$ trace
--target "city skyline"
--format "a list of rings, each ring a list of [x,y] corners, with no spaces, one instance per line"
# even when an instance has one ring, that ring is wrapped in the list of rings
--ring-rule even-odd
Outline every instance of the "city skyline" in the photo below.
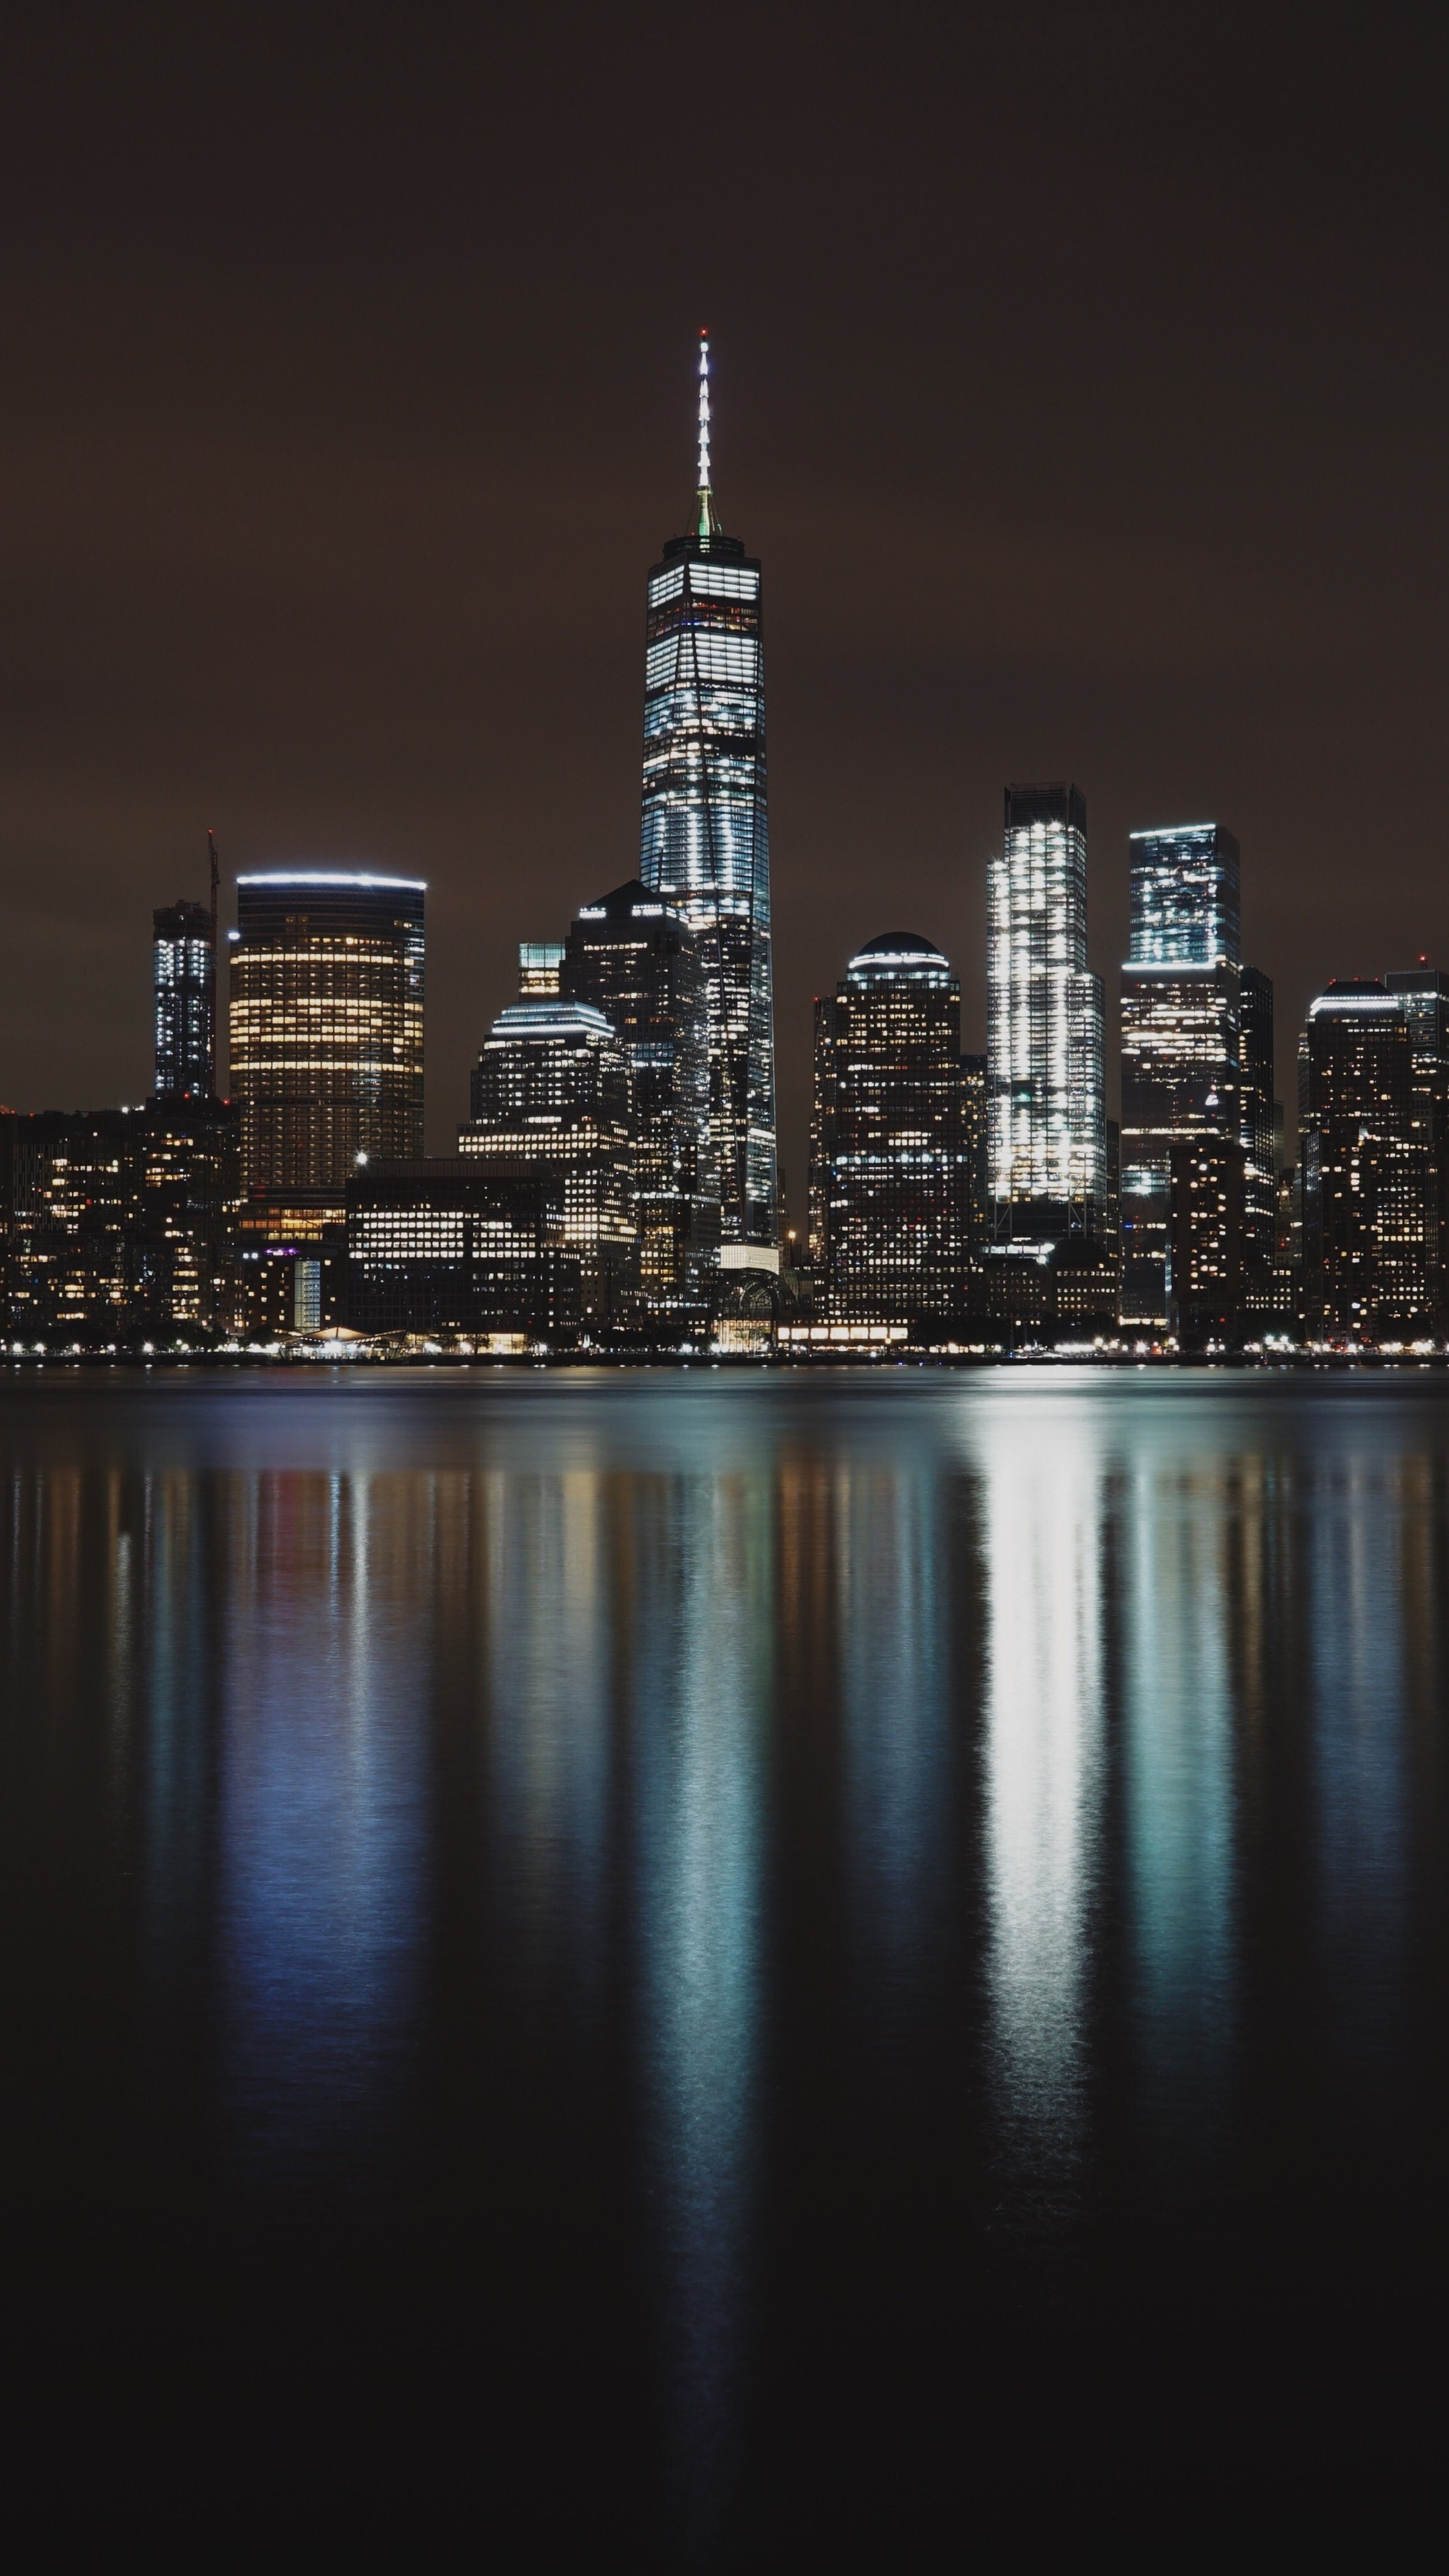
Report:
[[[712,323],[728,509],[768,571],[779,1132],[798,1202],[808,1119],[811,1002],[885,921],[910,922],[958,964],[966,1029],[985,1042],[979,902],[1004,779],[1076,775],[1089,796],[1095,857],[1091,963],[1109,982],[1127,947],[1126,835],[1158,821],[1227,814],[1255,871],[1253,953],[1273,977],[1286,1032],[1329,978],[1449,954],[1433,780],[1441,680],[1437,345],[1409,319],[1431,291],[1444,217],[1421,193],[1414,124],[1433,92],[1405,62],[1381,124],[1360,62],[1254,27],[1247,82],[1226,21],[1134,38],[1099,16],[1090,41],[1025,8],[1007,26],[933,16],[874,34],[777,29],[756,64],[758,124],[727,224],[655,227],[654,81],[666,57],[698,96],[702,152],[731,173],[744,146],[698,28],[584,34],[545,65],[539,31],[510,33],[519,109],[486,155],[467,148],[467,105],[493,78],[480,35],[430,73],[420,37],[402,86],[354,63],[347,120],[323,115],[335,66],[296,35],[280,91],[259,35],[193,30],[155,89],[117,27],[62,49],[58,17],[5,33],[18,116],[4,182],[12,212],[14,366],[0,544],[14,614],[0,777],[0,885],[12,934],[0,959],[1,1097],[19,1106],[142,1096],[149,1074],[139,917],[179,893],[205,901],[203,831],[214,823],[230,870],[311,859],[422,876],[455,936],[435,946],[428,1041],[438,1148],[531,923],[634,873],[637,843],[639,578],[679,511],[693,331]],[[66,941],[77,1027],[61,1036],[31,966]],[[1038,172],[1028,220],[1001,224],[1025,160]],[[264,183],[248,141],[262,108],[274,143]],[[1276,1087],[1292,1108],[1292,1046],[1283,1038]]]

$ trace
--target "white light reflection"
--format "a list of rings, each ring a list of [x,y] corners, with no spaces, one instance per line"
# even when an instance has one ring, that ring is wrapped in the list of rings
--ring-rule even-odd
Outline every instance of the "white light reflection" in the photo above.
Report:
[[[758,1997],[763,1750],[772,1680],[775,1610],[770,1483],[765,1474],[681,1478],[656,1536],[665,1544],[641,1548],[637,1738],[641,1968],[647,2022],[654,2152],[668,2267],[665,2291],[676,2420],[676,2470],[692,2516],[708,2517],[726,2482],[733,2390],[741,2359],[741,2262],[747,2219]]]
[[[1092,1404],[1027,1383],[991,1404],[980,1445],[988,1599],[986,1822],[990,1931],[988,1963],[1000,2143],[1009,2174],[1046,2198],[1049,2216],[1059,2214],[1078,2150],[1084,2118],[1084,2036],[1090,1907],[1096,1878],[1102,1718],[1102,1494]]]
[[[948,1827],[942,1775],[947,1741],[946,1706],[948,1659],[944,1588],[938,1579],[935,1474],[873,1465],[839,1472],[835,1497],[835,1547],[838,1572],[851,1902],[859,1946],[895,2002],[922,1976]]]
[[[1138,1458],[1124,1487],[1122,1573],[1128,1885],[1136,1976],[1135,2007],[1146,2109],[1158,2151],[1202,2153],[1227,2110],[1225,2083],[1231,2037],[1234,1924],[1234,1706],[1226,1545],[1246,1514],[1250,1531],[1259,1525],[1249,1492],[1229,1490],[1228,1461],[1210,1452],[1189,1469],[1139,1435]]]
[[[314,2152],[345,2142],[350,2161],[367,2154],[389,2084],[389,2057],[407,2043],[425,1835],[426,1731],[418,1719],[430,1687],[430,1657],[419,1628],[414,1576],[430,1536],[427,1479],[286,1471],[239,1478],[229,1498],[233,1577],[223,1650],[222,1939],[226,1966],[229,2080],[241,2153],[276,2181],[296,2181]]]

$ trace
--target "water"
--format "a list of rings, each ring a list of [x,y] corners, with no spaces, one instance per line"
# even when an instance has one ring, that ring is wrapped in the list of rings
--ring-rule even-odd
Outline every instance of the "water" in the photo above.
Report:
[[[915,2567],[1043,2527],[1152,2536],[1376,2525],[1429,2489],[1446,2274],[1449,1390],[1440,1378],[695,1373],[10,1375],[0,1392],[0,1980],[9,2479],[61,2528],[170,2545],[463,2546],[499,2565],[802,2566],[860,2552]]]

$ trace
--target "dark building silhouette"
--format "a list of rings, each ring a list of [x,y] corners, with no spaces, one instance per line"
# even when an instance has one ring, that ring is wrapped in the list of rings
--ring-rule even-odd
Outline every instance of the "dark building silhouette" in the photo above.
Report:
[[[1183,1350],[1230,1344],[1239,1334],[1242,1297],[1245,1151],[1240,1138],[1207,1127],[1171,1138],[1169,1149],[1168,1324]]]
[[[829,1315],[843,1321],[949,1319],[970,1305],[977,1141],[960,1047],[960,986],[943,954],[917,933],[889,933],[870,941],[852,960],[833,998],[817,1002],[815,1093],[811,1185],[811,1249]]]
[[[0,1115],[0,1223],[3,1227],[5,1297],[12,1339],[91,1348],[181,1341],[198,1347],[232,1332],[237,1311],[236,1226],[241,1197],[239,1121],[233,1109],[209,1097],[173,1095],[134,1108]]]
[[[632,1077],[634,1137],[634,1198],[642,1292],[646,1310],[664,1322],[703,1324],[711,1305],[717,1271],[720,1228],[719,1187],[711,1139],[708,1019],[700,942],[681,911],[635,879],[579,910],[571,927],[559,968],[561,998],[590,1005],[609,1022],[626,1056]]]
[[[1311,1335],[1330,1340],[1396,1340],[1426,1330],[1432,1318],[1429,1242],[1430,1154],[1419,1123],[1410,1028],[1402,998],[1374,979],[1333,981],[1311,1006],[1300,1049],[1302,1149],[1302,1250],[1304,1323]]]
[[[577,1338],[587,1315],[587,1263],[567,1224],[568,1167],[563,1162],[527,1164],[472,1154],[360,1166],[347,1191],[347,1272],[344,1314],[349,1325],[371,1336],[462,1338],[491,1345],[567,1344]]]
[[[1243,1312],[1255,1326],[1285,1317],[1284,1277],[1276,1263],[1277,1195],[1282,1110],[1275,1098],[1274,994],[1272,980],[1259,969],[1245,965],[1240,970],[1239,997],[1240,1136],[1243,1152],[1241,1252]]]
[[[186,900],[153,911],[154,1091],[158,1097],[213,1096],[216,1090],[215,1015],[215,921],[209,908]]]
[[[708,343],[701,339],[697,485],[688,534],[669,540],[649,576],[640,873],[644,887],[675,905],[697,938],[705,1000],[712,1147],[719,1177],[723,1267],[775,1267],[778,1246],[771,915],[760,562],[720,529],[711,480]]]
[[[1423,964],[1386,975],[1386,989],[1400,998],[1409,1028],[1415,1102],[1414,1125],[1429,1158],[1428,1249],[1432,1301],[1440,1322],[1449,1316],[1449,977]]]

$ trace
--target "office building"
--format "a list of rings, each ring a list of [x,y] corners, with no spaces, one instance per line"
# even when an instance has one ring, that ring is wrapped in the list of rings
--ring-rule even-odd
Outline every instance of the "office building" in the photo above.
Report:
[[[1243,1153],[1241,1245],[1243,1314],[1256,1327],[1283,1317],[1284,1302],[1276,1261],[1278,1170],[1281,1157],[1282,1108],[1275,1098],[1274,992],[1271,979],[1259,969],[1242,966],[1239,981],[1239,1130]]]
[[[1302,1248],[1304,1322],[1314,1339],[1359,1342],[1412,1337],[1429,1329],[1434,1316],[1429,1257],[1430,1153],[1419,1121],[1411,1031],[1403,997],[1376,980],[1338,980],[1311,1005],[1300,1049],[1302,1145]]]
[[[244,1166],[248,1187],[279,1206],[326,1202],[341,1214],[344,1189],[360,1157],[416,1157],[423,1150],[424,885],[402,878],[294,869],[238,879],[238,927],[231,935],[230,1086],[241,1110]]]
[[[559,1208],[559,1245],[578,1268],[579,1330],[591,1339],[634,1327],[639,1317],[639,1247],[634,1215],[634,1084],[626,1048],[600,1010],[574,999],[537,993],[504,1008],[489,1030],[471,1081],[471,1120],[459,1130],[459,1155],[484,1160],[502,1177],[530,1182],[545,1176]]]
[[[945,1324],[970,1304],[973,1238],[973,1135],[960,1048],[960,986],[942,952],[916,933],[887,933],[871,941],[852,959],[833,999],[816,1004],[815,1114],[811,1174],[812,1250],[830,1319]]]
[[[1101,983],[1087,966],[1086,801],[1074,785],[1012,786],[1006,790],[1004,838],[988,872],[988,1154],[993,1233],[998,1243],[1073,1235],[1097,1241],[1105,1225],[1106,1178],[1103,1089],[1103,1016]]]
[[[241,1197],[239,1123],[234,1109],[210,1097],[176,1094],[134,1108],[0,1115],[0,1229],[3,1233],[8,1333],[12,1339],[86,1348],[132,1347],[144,1341],[200,1347],[231,1332],[236,1312],[236,1220]]]
[[[1421,962],[1416,967],[1387,974],[1386,989],[1401,999],[1409,1029],[1413,1073],[1415,1129],[1429,1159],[1428,1240],[1432,1301],[1441,1322],[1449,1316],[1449,977]]]
[[[566,1345],[576,1340],[585,1320],[584,1264],[577,1243],[569,1243],[565,1218],[566,1167],[560,1162],[497,1160],[475,1154],[359,1166],[347,1190],[347,1277],[343,1311],[348,1325],[370,1337],[424,1337],[521,1347]]]
[[[667,541],[648,579],[640,879],[647,890],[674,905],[697,938],[708,1034],[710,1150],[719,1175],[722,1268],[777,1267],[778,1249],[771,918],[760,563],[721,528],[713,494],[710,446],[708,342],[702,338],[699,365],[699,440],[697,485],[688,533]]]
[[[216,1092],[215,1029],[215,917],[207,907],[185,900],[153,911],[154,1094],[160,1098],[209,1097]]]
[[[701,1327],[712,1304],[720,1235],[719,1183],[713,1157],[709,1109],[708,1024],[699,937],[676,906],[634,879],[578,911],[560,960],[559,990],[564,998],[589,1005],[605,1017],[627,1057],[632,1079],[634,1134],[634,1199],[642,1293],[646,1310],[665,1324]],[[530,990],[525,962],[523,994]]]
[[[1164,1335],[1171,1325],[1172,1147],[1176,1139],[1213,1134],[1240,1142],[1240,865],[1237,841],[1221,825],[1209,822],[1137,832],[1131,836],[1129,957],[1122,971],[1121,1312],[1124,1331]],[[1229,1238],[1237,1258],[1242,1244],[1241,1211]]]
[[[1185,1352],[1230,1345],[1239,1336],[1241,1317],[1246,1156],[1240,1137],[1202,1126],[1171,1137],[1168,1146],[1169,1177],[1167,1267],[1169,1309],[1168,1328]]]

